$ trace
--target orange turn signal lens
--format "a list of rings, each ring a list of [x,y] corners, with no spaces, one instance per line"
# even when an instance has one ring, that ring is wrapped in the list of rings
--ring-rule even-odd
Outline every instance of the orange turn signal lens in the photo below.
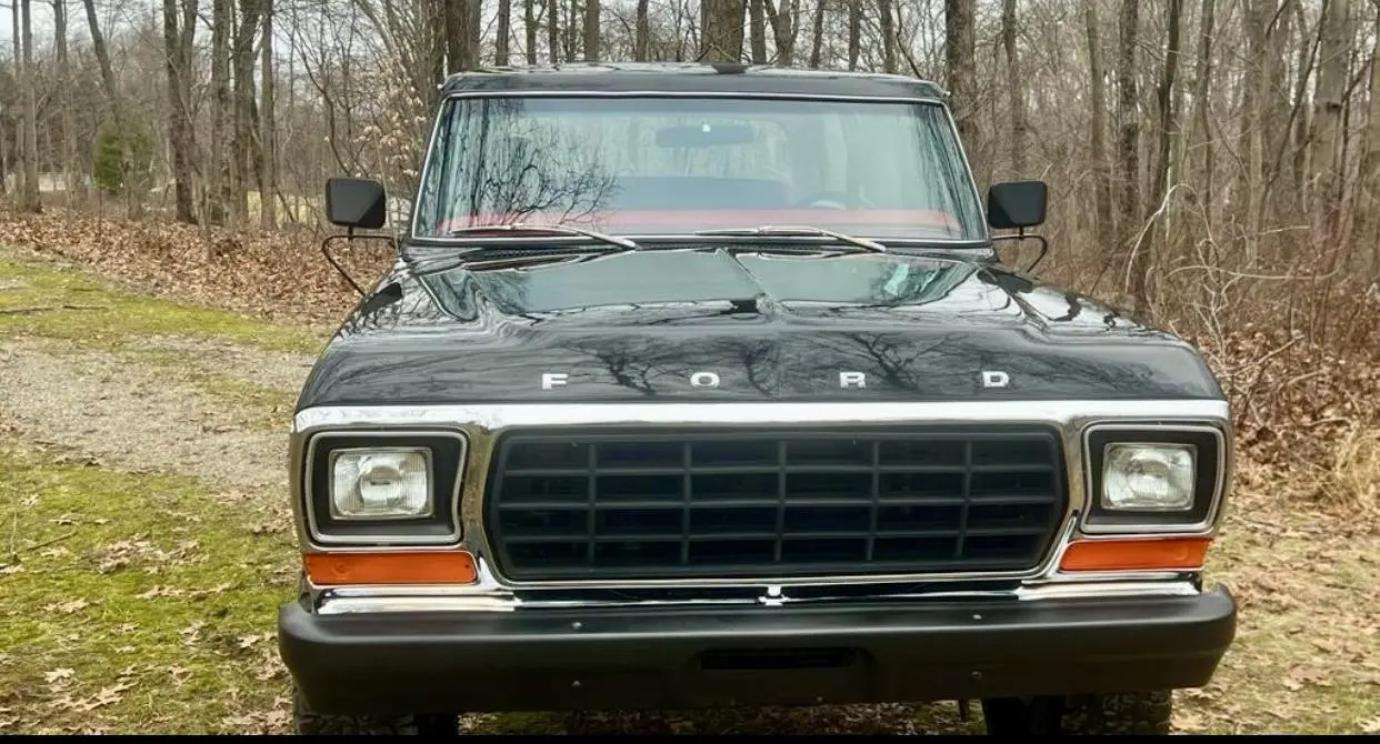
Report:
[[[470,553],[461,551],[429,551],[423,552],[357,553],[324,553],[303,555],[305,570],[312,583],[320,586],[354,584],[461,584],[474,582],[477,576],[474,559]]]
[[[1211,538],[1196,538],[1136,539],[1116,539],[1073,542],[1065,552],[1059,567],[1066,571],[1159,570],[1197,569],[1202,567]]]

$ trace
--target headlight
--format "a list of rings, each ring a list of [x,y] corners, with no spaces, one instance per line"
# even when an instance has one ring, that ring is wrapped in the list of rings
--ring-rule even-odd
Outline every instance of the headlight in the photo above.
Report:
[[[429,451],[421,448],[402,449],[375,449],[339,451],[334,454],[330,500],[332,516],[337,519],[353,520],[422,518],[432,514]]]
[[[1105,509],[1119,511],[1175,512],[1191,510],[1194,502],[1194,484],[1196,469],[1196,448],[1190,444],[1112,443],[1107,446],[1104,461],[1101,504]]]
[[[324,545],[452,545],[460,540],[459,495],[463,483],[467,444],[463,433],[443,431],[360,431],[316,432],[306,442],[302,466],[302,512],[311,541]]]
[[[1103,423],[1094,425],[1085,432],[1085,457],[1088,470],[1086,511],[1081,526],[1084,533],[1199,533],[1212,528],[1227,478],[1228,444],[1221,428],[1194,424],[1127,424]]]

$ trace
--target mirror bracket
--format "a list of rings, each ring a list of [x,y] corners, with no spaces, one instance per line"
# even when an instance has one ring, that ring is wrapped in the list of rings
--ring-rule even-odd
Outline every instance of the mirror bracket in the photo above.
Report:
[[[1049,248],[1049,244],[1047,240],[1044,236],[1037,234],[1027,234],[1024,227],[1019,227],[1018,232],[1014,235],[1008,235],[994,236],[991,238],[992,242],[1001,241],[1023,241],[1029,239],[1038,240],[1041,247],[1040,252],[1034,261],[1027,267],[1023,271],[1027,273],[1034,270],[1044,258],[1048,252]]]
[[[352,242],[356,240],[383,240],[387,242],[397,251],[397,243],[392,237],[385,235],[368,235],[356,236],[354,226],[348,226],[345,235],[328,235],[322,242],[320,248],[323,255],[330,264],[349,284],[361,297],[367,296],[367,292],[362,287],[330,252],[330,245],[336,241]]]

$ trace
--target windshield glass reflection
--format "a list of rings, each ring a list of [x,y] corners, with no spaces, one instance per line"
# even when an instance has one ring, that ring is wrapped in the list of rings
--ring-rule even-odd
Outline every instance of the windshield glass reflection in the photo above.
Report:
[[[971,240],[983,237],[979,209],[952,130],[939,105],[915,103],[740,99],[525,97],[453,99],[444,113],[423,184],[417,227],[421,237],[446,237],[459,228],[520,223],[565,223],[617,234],[687,234],[702,230],[777,224],[808,224],[860,235]]]

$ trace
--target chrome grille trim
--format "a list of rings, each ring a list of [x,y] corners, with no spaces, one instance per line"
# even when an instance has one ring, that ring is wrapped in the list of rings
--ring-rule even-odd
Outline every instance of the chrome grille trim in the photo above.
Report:
[[[482,562],[492,554],[483,531],[484,489],[496,436],[518,428],[692,426],[735,428],[913,425],[922,426],[995,423],[1056,426],[1063,446],[1068,500],[1055,547],[1036,570],[1013,572],[889,574],[879,575],[599,581],[517,582],[495,575],[484,582],[483,588],[593,588],[865,584],[919,581],[938,583],[979,579],[1018,579],[1030,585],[1088,581],[1088,577],[1061,575],[1056,561],[1074,532],[1086,497],[1081,435],[1088,426],[1101,423],[1209,426],[1222,430],[1227,446],[1223,465],[1228,485],[1231,471],[1231,424],[1228,404],[1221,400],[978,400],[961,402],[763,403],[602,403],[349,406],[316,407],[296,413],[290,455],[294,473],[301,473],[305,443],[315,432],[385,427],[418,427],[462,431],[471,441],[461,506],[465,538],[458,545],[474,552]],[[292,478],[293,505],[298,517],[299,542],[307,553],[332,549],[315,543],[303,527],[300,477]],[[1164,572],[1128,572],[1107,575],[1106,580],[1168,580],[1176,575]],[[1211,524],[1197,534],[1214,534],[1229,485],[1219,490]],[[381,545],[370,550],[385,552],[408,548]]]

